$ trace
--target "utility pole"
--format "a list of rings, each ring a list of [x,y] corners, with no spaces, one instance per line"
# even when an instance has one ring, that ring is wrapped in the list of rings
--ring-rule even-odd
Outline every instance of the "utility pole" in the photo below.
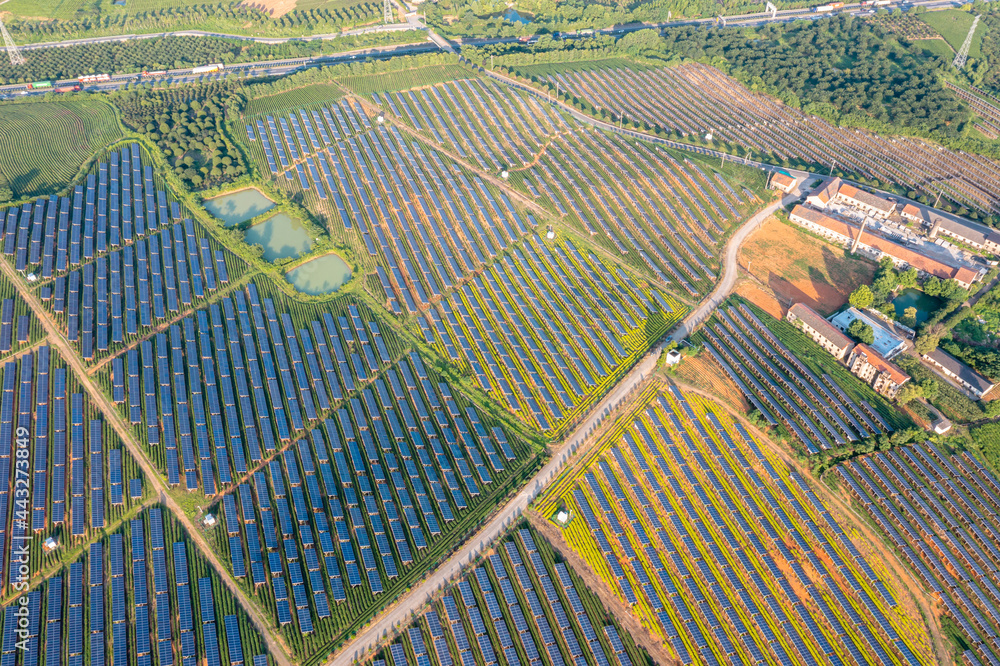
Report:
[[[24,65],[26,61],[10,35],[6,27],[2,21],[0,21],[0,34],[2,34],[4,43],[12,66]]]
[[[953,62],[953,67],[960,70],[964,68],[967,60],[973,38],[981,16],[976,16],[973,22],[960,50],[957,54]]]

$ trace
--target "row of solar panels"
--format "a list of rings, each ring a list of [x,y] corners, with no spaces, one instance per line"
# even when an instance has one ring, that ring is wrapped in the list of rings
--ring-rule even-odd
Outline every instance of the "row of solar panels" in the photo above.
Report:
[[[687,642],[691,641],[705,659],[711,650],[702,626],[713,632],[712,642],[726,657],[736,653],[731,637],[736,637],[750,656],[769,651],[783,663],[794,663],[767,623],[760,625],[761,637],[749,639],[750,633],[738,618],[730,613],[727,598],[735,595],[752,616],[765,617],[754,598],[771,606],[774,597],[763,580],[775,581],[796,608],[799,622],[790,621],[782,609],[775,621],[786,631],[798,631],[799,623],[810,630],[811,642],[832,653],[832,645],[791,589],[783,573],[766,560],[769,570],[751,578],[758,594],[749,593],[735,572],[744,566],[748,572],[758,570],[748,558],[733,568],[711,535],[700,528],[702,521],[691,502],[696,498],[738,558],[745,559],[743,549],[712,499],[726,503],[725,511],[758,552],[768,552],[754,527],[745,519],[729,491],[719,484],[712,468],[724,471],[744,506],[751,507],[756,519],[800,580],[798,585],[812,593],[814,586],[774,529],[771,516],[776,516],[804,553],[813,550],[771,495],[769,487],[762,483],[737,445],[721,450],[684,400],[687,421],[702,435],[696,444],[668,402],[661,397],[660,402],[686,445],[687,456],[674,442],[654,409],[646,409],[658,435],[651,436],[644,422],[636,421],[636,431],[643,436],[649,454],[644,453],[631,436],[625,437],[637,465],[647,479],[644,485],[632,474],[629,463],[617,447],[611,451],[658,538],[658,545],[651,541],[618,482],[618,476],[603,460],[597,465],[617,500],[613,507],[595,475],[586,476],[592,494],[602,508],[605,521],[620,540],[625,561],[630,563],[680,659],[690,659]],[[885,649],[840,591],[833,596],[847,605],[840,608],[866,639],[866,648],[884,654]],[[821,610],[829,628],[853,655],[862,654],[858,645],[845,638],[838,616],[827,603],[814,595],[812,602]],[[692,587],[694,580],[703,580],[728,619],[728,629],[705,602],[694,604],[702,621],[696,621],[686,599],[704,599],[704,593]],[[682,620],[683,633],[660,601],[658,592],[645,573],[645,565],[654,570]],[[906,658],[913,657],[877,607],[868,597],[868,608],[876,612],[876,622]],[[598,535],[605,529],[591,510],[587,498],[578,487],[573,493],[589,527]],[[618,520],[616,506],[623,511],[646,554],[645,563],[631,547]],[[723,588],[714,571],[703,566],[703,554],[694,544],[702,543],[729,581]],[[771,487],[779,488],[801,518],[808,515],[775,473]],[[683,594],[664,566],[658,554],[667,553],[678,578],[688,590]],[[733,474],[726,457],[734,457],[755,488],[748,493],[745,480]],[[828,553],[837,554],[817,527],[811,534]],[[867,594],[848,568],[839,571],[849,575],[853,591],[863,597]],[[669,501],[658,479],[664,478],[680,501]],[[829,586],[834,584],[822,564],[809,558]],[[734,443],[716,419],[709,419],[728,444]],[[668,517],[676,537],[665,531],[658,509]],[[659,448],[666,447],[675,462],[671,467]],[[647,489],[657,495],[658,507],[645,498]],[[805,644],[803,636],[791,632],[793,645]],[[699,538],[694,542],[687,525],[698,526]],[[762,513],[756,498],[763,498],[771,513]],[[703,446],[712,454],[715,463],[709,463],[701,452]],[[651,455],[661,476],[656,476],[646,457]],[[691,560],[700,570],[696,578],[687,566]],[[679,478],[685,478],[690,491],[680,485]],[[697,463],[698,475],[688,461]],[[621,557],[612,549],[608,556]]]
[[[155,189],[152,166],[142,164],[139,145],[135,144],[109,154],[109,163],[99,163],[97,174],[89,174],[86,183],[75,188],[72,200],[54,196],[7,210],[6,223],[0,214],[0,234],[4,254],[14,257],[15,268],[21,272],[40,264],[40,277],[47,279],[120,246],[128,244],[150,232],[167,227],[171,220],[180,221],[181,212],[177,201],[169,202],[164,191]]]
[[[92,359],[97,352],[107,351],[111,344],[121,344],[148,328],[186,309],[229,280],[224,250],[217,250],[213,253],[208,238],[197,239],[193,222],[186,220],[151,235],[107,256],[102,256],[65,276],[57,277],[49,288],[43,288],[42,298],[58,314],[65,314],[68,340],[79,343],[84,359]]]

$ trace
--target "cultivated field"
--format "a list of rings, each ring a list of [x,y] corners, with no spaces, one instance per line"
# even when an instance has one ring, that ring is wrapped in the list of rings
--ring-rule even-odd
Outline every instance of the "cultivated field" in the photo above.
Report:
[[[940,149],[920,139],[882,137],[860,130],[834,127],[822,119],[807,115],[761,94],[754,93],[713,67],[699,64],[686,64],[674,67],[634,70],[620,67],[586,69],[549,76],[552,83],[559,82],[561,89],[617,116],[622,115],[683,134],[710,134],[764,157],[765,162],[794,157],[825,169],[837,168],[884,182],[894,182],[935,198],[943,182],[943,193],[961,204],[987,212],[1000,212],[1000,166],[994,160],[967,153]]]
[[[100,100],[75,100],[39,103],[5,104],[0,107],[0,171],[10,184],[16,198],[53,194],[64,188],[77,174],[82,165],[97,152],[122,137],[121,129],[112,106]]]
[[[975,17],[973,12],[949,9],[947,10],[923,13],[919,18],[929,25],[946,40],[956,53],[961,48],[967,36]],[[981,21],[970,45],[969,56],[977,59],[981,54],[980,46],[986,29],[985,25]]]
[[[906,590],[874,570],[803,477],[788,469],[768,448],[757,443],[745,428],[710,401],[663,386],[650,388],[635,411],[619,420],[584,462],[561,476],[534,506],[563,530],[567,542],[655,634],[665,640],[679,663],[836,661],[889,664],[919,664],[928,661],[930,645],[921,617],[907,611]],[[556,512],[568,512],[568,523],[561,525]]]
[[[546,654],[550,663],[641,665],[652,663],[648,655],[635,645],[632,638],[584,585],[573,569],[560,559],[545,540],[532,529],[522,527],[508,538],[504,538],[462,579],[450,587],[408,628],[370,662],[371,666],[406,666],[413,663],[434,666],[447,666],[453,663],[514,666],[543,663],[541,654]]]
[[[0,7],[0,12],[16,41],[20,44],[112,35],[154,33],[191,29],[226,34],[254,36],[291,37],[336,33],[341,29],[380,22],[382,18],[382,4],[360,0],[302,0],[297,7],[296,0],[259,0],[245,3],[234,0],[206,3],[189,0],[129,0],[121,2],[92,2],[81,0],[9,0]]]

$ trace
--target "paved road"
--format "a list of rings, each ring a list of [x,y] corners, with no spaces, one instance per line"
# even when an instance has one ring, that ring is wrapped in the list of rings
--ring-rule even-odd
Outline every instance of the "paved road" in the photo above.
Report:
[[[425,579],[400,598],[392,608],[384,612],[341,648],[326,666],[351,666],[376,646],[378,642],[410,624],[413,619],[412,613],[416,611],[447,583],[459,577],[467,565],[481,552],[490,548],[493,541],[499,536],[517,519],[532,500],[555,478],[570,459],[577,455],[583,455],[588,447],[582,446],[590,434],[626,400],[641,382],[653,372],[661,350],[657,347],[635,366],[616,386],[614,390],[590,411],[586,420],[554,450],[552,458],[520,491],[516,496],[498,510],[486,525],[465,541],[462,547]]]
[[[202,75],[192,73],[192,68],[169,70],[165,74],[154,79],[142,77],[137,73],[111,75],[111,81],[85,85],[84,90],[88,92],[103,92],[116,90],[129,85],[154,81],[167,81],[171,83],[184,83],[223,77],[231,73],[244,72],[255,77],[286,75],[299,70],[365,59],[382,59],[437,50],[439,46],[430,41],[422,43],[376,46],[347,51],[337,54],[298,58],[251,62],[227,65],[222,72]],[[50,88],[34,91],[27,91],[24,84],[0,85],[0,94],[42,95],[53,92]],[[78,79],[66,79],[52,82],[54,87],[74,85],[78,83]]]
[[[237,601],[249,615],[256,628],[267,644],[269,653],[280,666],[290,666],[291,662],[284,647],[275,641],[270,630],[270,622],[266,620],[236,584],[214,550],[207,542],[198,528],[167,491],[165,484],[161,475],[134,437],[131,428],[90,376],[75,349],[61,332],[53,318],[41,304],[35,294],[23,283],[22,278],[6,260],[0,259],[0,270],[13,284],[46,331],[48,343],[56,347],[90,397],[91,401],[100,409],[105,419],[114,429],[144,472],[146,479],[169,511],[180,521],[200,552],[191,555],[206,558]]]
[[[722,278],[708,297],[679,324],[671,333],[672,339],[679,340],[687,338],[699,324],[709,317],[715,309],[727,298],[735,284],[738,273],[738,256],[741,245],[751,233],[757,229],[762,222],[779,208],[798,200],[801,196],[799,192],[795,191],[763,209],[744,223],[728,241],[722,267]]]
[[[97,37],[32,43],[19,46],[22,50],[156,38],[171,36],[189,36],[223,38],[272,44],[300,41],[332,40],[342,36],[426,28],[415,15],[409,15],[404,23],[370,25],[341,32],[285,37],[266,37],[210,31],[191,30],[151,33],[112,35]],[[721,17],[726,25],[752,26],[772,22],[782,22],[804,19],[817,19],[837,13],[851,13],[862,9],[861,3],[848,3],[834,12],[817,12],[812,8],[804,8],[781,10],[773,17],[767,12],[736,15]],[[698,19],[683,19],[654,23],[640,23],[612,26],[595,30],[596,33],[617,36],[631,32],[648,29],[659,29],[692,25],[712,25],[720,22],[718,16]],[[919,5],[929,9],[943,9],[962,6],[960,0],[894,0],[886,8],[905,8]],[[463,45],[478,45],[494,43],[507,43],[517,41],[517,37],[504,38],[477,38],[458,40]],[[574,32],[561,33],[562,38],[573,38],[589,36]],[[0,51],[6,51],[5,47],[0,46]]]

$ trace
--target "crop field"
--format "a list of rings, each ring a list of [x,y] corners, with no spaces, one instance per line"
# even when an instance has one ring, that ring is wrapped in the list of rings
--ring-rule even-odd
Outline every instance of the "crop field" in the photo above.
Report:
[[[939,11],[927,12],[919,17],[921,21],[925,22],[945,39],[956,53],[961,48],[971,27],[975,17],[973,12],[950,9]],[[970,46],[969,54],[970,58],[978,58],[981,54],[980,46],[986,30],[986,25],[980,22]]]
[[[929,444],[925,443],[874,454],[839,465],[835,471],[854,503],[875,522],[898,554],[911,568],[920,584],[937,599],[943,615],[957,626],[968,648],[962,660],[968,663],[996,663],[1000,652],[1000,591],[1000,549],[1000,532],[1000,481],[969,453],[945,455]]]
[[[928,664],[930,642],[920,614],[907,612],[893,581],[876,573],[805,480],[789,468],[768,448],[758,444],[745,428],[712,403],[697,396],[650,387],[641,406],[615,424],[583,463],[568,470],[534,505],[563,529],[567,542],[655,634],[665,639],[679,663],[839,663]],[[554,516],[559,509],[571,516],[564,527]]]
[[[193,0],[133,0],[97,3],[84,0],[7,0],[0,9],[15,40],[20,44],[76,38],[196,29],[215,33],[264,36],[303,36],[335,33],[340,29],[379,22],[382,17],[381,4],[363,0],[335,0],[331,2],[307,1],[301,11],[292,3],[282,9],[282,3],[268,2],[245,4],[232,0],[204,3]]]
[[[445,64],[415,67],[407,70],[342,77],[337,82],[348,88],[356,94],[367,96],[377,93],[381,94],[389,92],[403,91],[419,86],[426,86],[462,78],[475,77],[475,72],[466,67],[450,63]]]
[[[53,102],[4,104],[0,105],[0,172],[9,183],[17,198],[51,193],[65,187],[77,174],[84,162],[101,149],[122,138],[122,131],[112,106],[100,100],[74,100]]]
[[[4,276],[0,276],[0,358],[10,354],[14,354],[34,344],[45,335],[42,325],[32,314],[30,309],[24,299],[20,298],[14,285]],[[6,245],[6,236],[4,241]]]
[[[712,133],[719,138],[755,153],[802,160],[909,187],[935,198],[939,193],[936,187],[942,187],[945,195],[963,204],[986,212],[1000,212],[1000,164],[985,157],[942,149],[915,138],[883,138],[865,131],[835,127],[823,120],[785,106],[765,95],[754,93],[713,67],[699,64],[634,71],[623,68],[581,70],[552,75],[549,80],[572,94],[617,116],[622,115],[686,135]]]
[[[85,548],[80,555],[25,594],[28,609],[26,633],[17,638],[28,642],[19,663],[52,666],[115,663],[142,666],[177,664],[184,666],[234,664],[265,666],[269,663],[264,644],[241,609],[171,515],[158,508],[149,508]],[[4,609],[3,628],[5,636],[2,659],[12,665],[19,653],[12,639],[18,626],[17,604],[11,603]]]
[[[143,500],[144,475],[88,398],[55,350],[46,345],[3,364],[1,369],[3,392],[0,398],[0,517],[0,544],[28,542],[31,571],[38,571],[59,562],[59,553],[43,553],[42,543],[49,535],[58,540],[62,548],[77,547],[94,534],[113,527]],[[16,577],[6,548],[0,558],[0,590],[9,595]],[[21,495],[26,479],[31,493],[27,498]],[[25,459],[27,467],[11,464]]]
[[[12,257],[15,270],[33,272],[39,277],[37,292],[43,303],[50,308],[70,342],[76,344],[86,362],[110,355],[143,336],[149,329],[200,303],[212,293],[241,278],[245,263],[224,249],[197,224],[182,217],[182,208],[155,184],[153,168],[144,160],[137,144],[109,154],[107,162],[100,162],[82,185],[75,186],[72,198],[54,196],[24,205],[17,216],[9,212],[3,252]]]
[[[545,653],[552,664],[565,663],[632,666],[651,663],[648,655],[635,644],[566,563],[560,562],[549,544],[531,528],[521,528],[513,535],[496,543],[492,553],[452,587],[372,661],[368,666],[408,666],[412,664],[447,666],[453,663],[514,666],[543,663],[541,653]]]
[[[718,308],[713,317],[694,338],[699,342],[771,425],[784,424],[801,444],[806,453],[811,454],[895,429],[904,423],[898,413],[881,397],[829,357],[826,365],[815,362],[827,353],[791,325],[774,319],[744,304]]]

